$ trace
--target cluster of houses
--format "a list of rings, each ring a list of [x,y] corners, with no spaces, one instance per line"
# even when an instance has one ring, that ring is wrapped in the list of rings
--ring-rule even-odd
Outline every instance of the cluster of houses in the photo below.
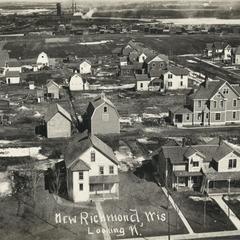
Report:
[[[229,44],[230,43],[224,42],[213,42],[211,43],[207,43],[205,48],[204,51],[204,56],[211,59],[215,61],[221,61],[225,63],[235,64],[236,65],[240,65],[240,46],[234,47]]]
[[[159,91],[163,92],[168,90],[187,89],[188,85],[189,71],[182,67],[171,65],[167,55],[161,54],[156,53],[154,50],[144,47],[141,43],[130,40],[122,49],[114,49],[116,54],[118,50],[118,54],[120,57],[120,75],[125,77],[127,76],[134,77],[136,84],[136,91]]]
[[[83,116],[85,128],[82,133],[74,137],[69,144],[65,153],[63,166],[66,172],[66,176],[68,193],[69,198],[74,202],[87,201],[97,198],[107,199],[108,198],[118,198],[119,185],[118,170],[119,164],[111,148],[95,135],[120,134],[120,124],[118,111],[111,101],[103,93],[88,104],[86,112]],[[72,124],[73,118],[65,109],[58,104],[52,104],[49,108],[44,118],[47,136],[49,138],[67,138],[71,137],[72,131]]]

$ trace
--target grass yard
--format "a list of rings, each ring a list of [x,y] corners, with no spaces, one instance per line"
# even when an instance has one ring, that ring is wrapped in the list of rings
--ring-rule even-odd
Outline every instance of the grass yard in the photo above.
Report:
[[[198,233],[203,232],[225,231],[228,230],[235,230],[235,228],[225,214],[220,208],[214,201],[206,201],[206,208],[205,227],[204,224],[204,201],[202,200],[197,201],[188,197],[192,196],[203,197],[202,195],[197,193],[191,192],[177,192],[173,191],[171,194],[174,200],[181,210],[188,221],[194,232]]]
[[[103,202],[102,204],[103,210],[105,214],[125,214],[130,216],[133,212],[129,209],[136,210],[138,213],[139,219],[138,223],[131,223],[131,221],[113,222],[108,222],[108,228],[120,228],[124,229],[124,234],[120,236],[116,234],[111,234],[112,238],[127,238],[141,236],[146,237],[151,236],[166,235],[168,232],[168,219],[167,208],[168,204],[167,199],[164,194],[158,186],[154,183],[139,179],[134,174],[129,172],[130,173],[121,173],[120,176],[120,188],[119,186],[120,197],[119,201],[109,200]],[[170,219],[170,230],[171,234],[184,233],[188,233],[178,216],[176,212],[171,208],[169,210]],[[163,215],[167,219],[159,220],[155,215],[153,220],[148,221],[147,216],[149,212],[154,212],[159,214],[159,216]],[[133,231],[133,234],[129,228],[132,225],[136,224],[137,232]]]
[[[240,199],[239,195],[231,195],[230,197],[226,196],[223,197],[223,199],[225,202],[229,207],[235,214],[239,219],[240,217]]]

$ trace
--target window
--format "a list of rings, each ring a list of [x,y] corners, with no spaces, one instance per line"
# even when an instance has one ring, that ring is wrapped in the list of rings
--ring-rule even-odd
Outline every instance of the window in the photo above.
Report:
[[[190,115],[188,114],[187,113],[186,120],[189,120],[190,119]]]
[[[223,94],[228,94],[228,89],[224,89],[223,92]]]
[[[104,112],[105,114],[108,110],[107,107],[104,107]]]
[[[152,63],[152,67],[155,67],[156,66],[155,63]]]
[[[198,106],[200,109],[201,105],[201,100],[199,100],[198,102]]]
[[[215,116],[215,120],[220,120],[221,118],[221,117],[220,113],[216,113]]]
[[[209,113],[206,113],[206,119],[210,118],[209,117]]]
[[[214,103],[214,108],[218,107],[217,106],[217,102],[216,101],[212,102]]]
[[[109,166],[109,174],[114,174],[114,166]]]
[[[236,112],[233,112],[233,119],[236,119]]]
[[[198,161],[194,161],[193,163],[193,167],[199,167],[199,162]]]
[[[91,162],[95,162],[95,152],[93,151],[91,151]]]
[[[168,87],[172,87],[172,82],[168,82]]]
[[[83,191],[83,184],[79,184],[79,190],[82,191]]]
[[[140,83],[140,88],[143,88],[143,83]]]
[[[199,120],[201,120],[202,116],[202,114],[200,113],[198,113],[197,118]]]
[[[183,75],[181,75],[181,79],[183,79]]]
[[[171,79],[172,79],[172,74],[168,74],[168,78]]]
[[[235,98],[233,101],[233,106],[236,107],[237,105],[237,100]]]
[[[106,190],[110,190],[110,184],[104,184],[104,185],[103,189]]]
[[[99,168],[99,173],[100,175],[104,175],[104,168],[105,167],[101,166]]]
[[[84,178],[84,176],[83,171],[80,171],[79,174],[79,180],[83,180]]]
[[[220,107],[223,108],[224,104],[222,99],[220,102]]]
[[[180,84],[180,86],[183,86],[183,81],[181,81]]]
[[[229,167],[229,169],[236,168],[237,163],[236,160],[237,159],[229,159],[228,169]]]

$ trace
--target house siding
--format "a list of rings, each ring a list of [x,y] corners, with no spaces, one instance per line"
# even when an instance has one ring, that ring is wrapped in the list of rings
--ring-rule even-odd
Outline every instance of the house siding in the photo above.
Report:
[[[50,138],[66,138],[71,136],[71,122],[62,115],[63,114],[57,113],[54,117],[47,122],[47,137]]]
[[[223,158],[218,162],[218,172],[233,172],[240,171],[240,157],[233,152],[231,153],[230,153]],[[230,159],[236,159],[237,162],[236,167],[237,168],[232,168],[230,169],[228,168],[229,160]]]
[[[91,117],[91,133],[94,134],[119,134],[120,132],[120,123],[118,114],[116,109],[109,105],[105,103],[100,106],[96,108]],[[108,111],[105,115],[104,111],[104,107],[108,107]]]

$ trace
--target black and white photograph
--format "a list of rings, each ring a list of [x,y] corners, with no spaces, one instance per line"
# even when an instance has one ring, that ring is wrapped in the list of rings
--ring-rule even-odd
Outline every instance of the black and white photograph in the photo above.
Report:
[[[227,240],[240,240],[240,0],[11,0],[0,0],[0,240]]]

